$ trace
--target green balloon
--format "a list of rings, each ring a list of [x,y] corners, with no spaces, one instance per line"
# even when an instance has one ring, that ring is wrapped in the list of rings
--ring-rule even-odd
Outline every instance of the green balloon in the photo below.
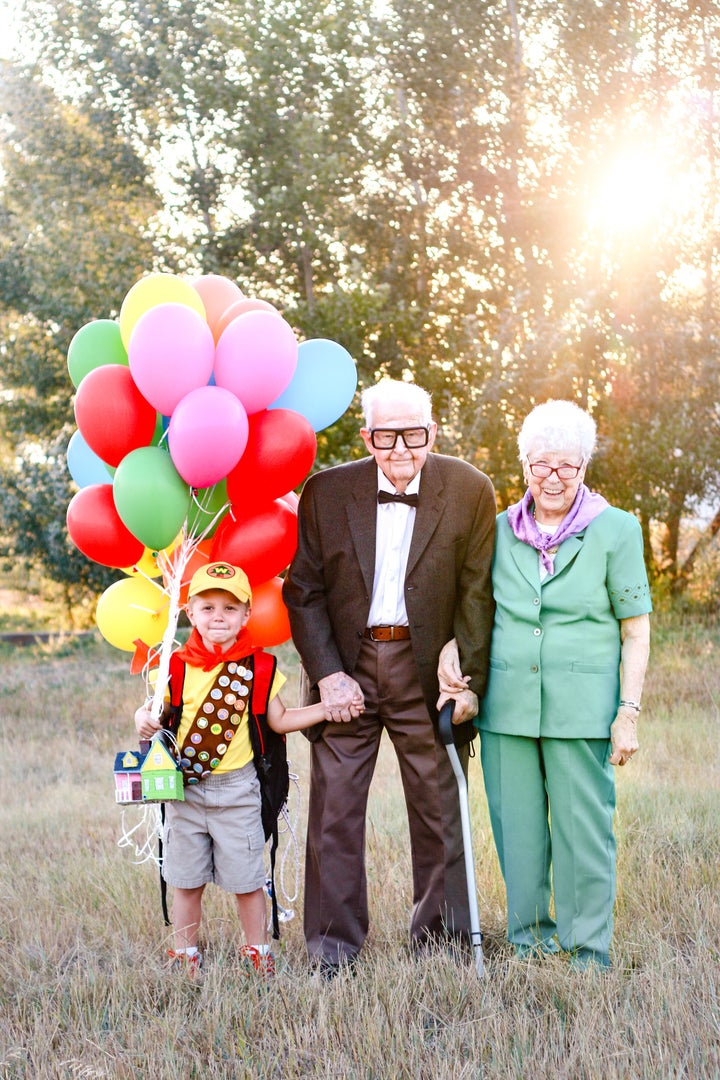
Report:
[[[133,450],[123,458],[117,468],[113,482],[113,497],[118,514],[131,533],[147,547],[156,550],[164,549],[176,538],[187,516],[190,502],[190,488],[179,475],[168,452],[159,447],[147,446]]]
[[[199,490],[192,499],[190,505],[187,530],[190,536],[202,536],[207,539],[213,535],[225,514],[220,512],[229,507],[225,479],[211,487]]]
[[[87,373],[99,366],[111,364],[129,365],[127,352],[121,338],[119,323],[108,319],[99,319],[86,324],[77,331],[70,344],[67,357],[68,370],[72,381],[76,389]]]

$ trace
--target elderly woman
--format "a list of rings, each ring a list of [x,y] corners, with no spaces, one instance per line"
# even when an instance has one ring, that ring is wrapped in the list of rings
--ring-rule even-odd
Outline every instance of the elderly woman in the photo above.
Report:
[[[481,755],[491,822],[507,893],[509,939],[520,956],[567,951],[574,967],[609,966],[616,878],[616,848],[613,830],[615,791],[613,766],[626,764],[638,749],[637,725],[649,649],[649,614],[651,606],[640,525],[635,516],[613,507],[583,484],[595,443],[595,423],[588,414],[569,401],[549,401],[534,408],[523,423],[518,441],[527,489],[523,499],[498,517],[492,582],[496,603],[488,688],[476,723],[481,733]],[[451,696],[465,686],[454,641],[440,655],[440,691]]]

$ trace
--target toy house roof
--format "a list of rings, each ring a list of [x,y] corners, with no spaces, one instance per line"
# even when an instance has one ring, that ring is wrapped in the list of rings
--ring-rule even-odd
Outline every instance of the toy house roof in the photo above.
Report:
[[[141,768],[146,756],[145,754],[135,750],[125,750],[117,753],[115,758],[114,769],[114,773],[129,772],[138,772]]]
[[[176,770],[177,766],[175,760],[161,741],[154,740],[142,764],[141,769],[142,772],[161,770]]]

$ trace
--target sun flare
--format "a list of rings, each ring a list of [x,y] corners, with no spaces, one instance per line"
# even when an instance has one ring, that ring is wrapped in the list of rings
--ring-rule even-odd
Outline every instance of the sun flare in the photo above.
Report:
[[[591,203],[591,224],[604,230],[619,233],[638,232],[653,226],[667,213],[677,208],[678,199],[688,199],[688,194],[669,163],[659,155],[639,149],[610,161],[606,170],[598,175]]]

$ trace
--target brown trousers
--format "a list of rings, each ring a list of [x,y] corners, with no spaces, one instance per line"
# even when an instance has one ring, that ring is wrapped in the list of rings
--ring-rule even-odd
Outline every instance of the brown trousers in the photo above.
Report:
[[[365,695],[365,714],[349,723],[328,723],[313,745],[305,876],[304,928],[309,958],[336,963],[354,958],[363,946],[369,927],[365,862],[366,818],[367,800],[383,729],[387,730],[398,759],[408,815],[413,873],[413,909],[410,932],[413,945],[454,936],[468,938],[470,923],[457,784],[445,749],[440,741],[424,703],[410,641],[380,642],[364,641],[354,675]],[[467,750],[459,752],[466,769]]]

